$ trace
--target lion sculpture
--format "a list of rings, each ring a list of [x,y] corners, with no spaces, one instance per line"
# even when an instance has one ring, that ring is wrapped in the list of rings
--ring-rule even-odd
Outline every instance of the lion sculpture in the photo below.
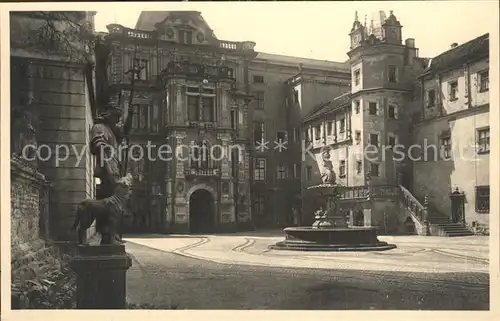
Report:
[[[75,221],[71,229],[77,230],[78,240],[78,244],[84,245],[88,244],[86,232],[95,220],[96,222],[96,230],[101,236],[101,245],[106,244],[116,244],[120,242],[118,230],[123,215],[127,215],[127,202],[131,196],[132,177],[130,173],[119,179],[115,187],[115,191],[113,195],[107,198],[97,200],[93,199],[85,199],[77,205]]]

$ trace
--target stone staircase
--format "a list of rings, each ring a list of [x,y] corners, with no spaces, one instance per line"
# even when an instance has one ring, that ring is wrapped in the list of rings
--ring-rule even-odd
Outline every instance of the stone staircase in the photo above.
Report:
[[[470,230],[465,227],[460,223],[455,223],[451,222],[449,218],[438,214],[435,212],[430,212],[428,219],[430,223],[430,234],[432,235],[452,237],[461,236],[469,236],[474,235]]]
[[[475,235],[471,231],[460,223],[455,223],[451,222],[450,218],[446,216],[427,204],[424,206],[424,202],[420,201],[411,194],[408,190],[401,186],[400,186],[402,194],[402,206],[411,217],[414,223],[418,234],[421,235],[442,236],[446,237],[467,236]],[[429,231],[427,234],[424,222],[425,213],[427,213],[427,218],[429,225]]]

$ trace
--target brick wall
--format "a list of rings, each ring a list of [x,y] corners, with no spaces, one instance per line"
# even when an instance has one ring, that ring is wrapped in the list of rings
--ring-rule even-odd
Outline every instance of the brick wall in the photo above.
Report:
[[[37,255],[39,251],[43,251],[44,248],[42,239],[48,237],[48,208],[49,184],[44,175],[38,172],[36,168],[24,162],[18,156],[13,155],[11,159],[11,230],[12,255],[11,259],[13,263],[12,270],[14,274],[18,268],[23,265],[24,261]]]

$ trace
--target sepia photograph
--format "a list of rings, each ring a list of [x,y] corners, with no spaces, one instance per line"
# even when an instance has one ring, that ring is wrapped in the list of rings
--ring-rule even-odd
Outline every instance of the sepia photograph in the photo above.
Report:
[[[498,282],[498,276],[490,276],[490,248],[498,255],[496,234],[498,220],[493,173],[489,164],[498,165],[489,131],[499,124],[490,114],[490,70],[498,82],[498,65],[491,67],[491,45],[498,50],[498,5],[495,1],[295,2],[136,3],[118,2],[77,4],[77,11],[62,11],[73,7],[37,4],[41,11],[10,4],[2,32],[3,57],[2,70],[10,65],[10,86],[8,105],[2,103],[2,126],[9,126],[3,116],[10,114],[10,131],[2,130],[2,143],[10,146],[10,196],[2,194],[2,204],[10,198],[10,216],[2,211],[2,228],[10,229],[10,238],[2,237],[2,262],[10,250],[10,305],[2,307],[13,310],[313,310],[490,311],[493,307],[490,282]]]

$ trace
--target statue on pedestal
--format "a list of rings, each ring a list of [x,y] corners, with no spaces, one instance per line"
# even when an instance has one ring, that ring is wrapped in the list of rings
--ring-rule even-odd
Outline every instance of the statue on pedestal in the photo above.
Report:
[[[329,151],[326,151],[322,153],[323,163],[324,170],[321,175],[321,178],[324,184],[335,184],[336,180],[336,176],[334,171],[332,162],[330,159],[330,155]]]
[[[119,230],[124,214],[129,212],[126,209],[126,203],[114,202],[122,194],[127,201],[130,196],[130,191],[122,190],[131,187],[131,176],[125,176],[126,172],[126,163],[128,155],[123,150],[120,146],[121,141],[127,136],[131,128],[134,111],[132,106],[130,105],[127,118],[123,124],[121,121],[122,111],[117,107],[107,104],[101,114],[96,118],[90,134],[90,152],[96,156],[96,167],[93,175],[101,180],[101,192],[98,198],[103,202],[91,202],[91,200],[85,200],[79,205],[74,229],[80,224],[80,230],[87,229],[86,224],[91,224],[94,219],[96,219],[96,231],[101,234],[101,244],[114,244],[121,241]],[[91,215],[87,217],[83,213],[87,211],[89,206],[94,210],[98,212],[104,209],[112,211],[106,215],[110,217],[118,212],[121,215],[117,222],[112,222],[108,219],[99,219]],[[96,215],[107,216],[104,214],[94,214]],[[92,219],[90,222],[86,222],[87,219]],[[83,242],[79,236],[79,242]],[[126,183],[126,187],[122,186]]]

